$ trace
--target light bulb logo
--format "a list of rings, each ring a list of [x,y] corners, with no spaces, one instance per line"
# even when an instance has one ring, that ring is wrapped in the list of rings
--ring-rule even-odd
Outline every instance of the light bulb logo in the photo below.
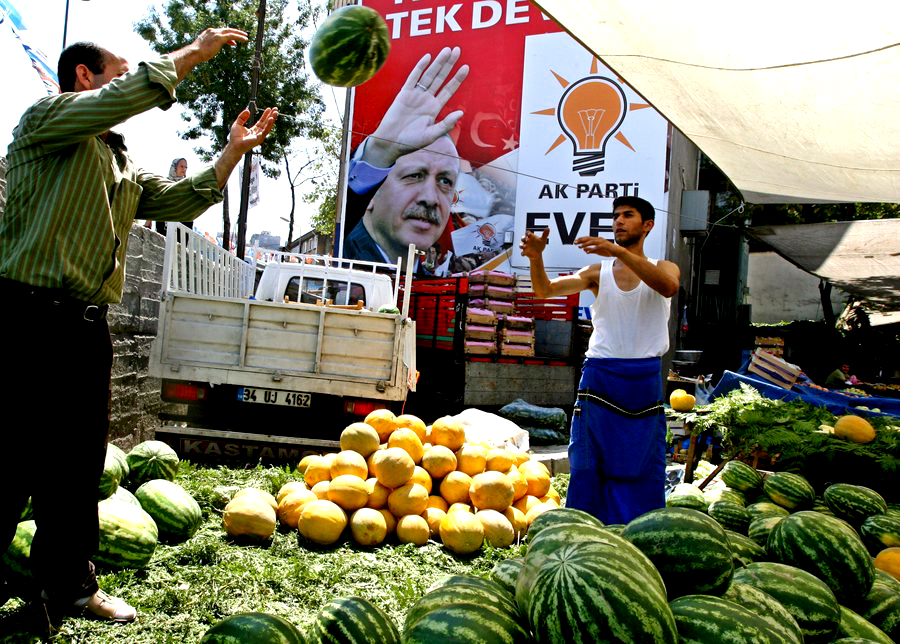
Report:
[[[623,123],[626,111],[627,99],[621,87],[610,79],[600,76],[589,76],[569,85],[562,95],[556,112],[561,128],[571,141],[574,147],[573,170],[584,176],[594,176],[604,169],[606,144]]]

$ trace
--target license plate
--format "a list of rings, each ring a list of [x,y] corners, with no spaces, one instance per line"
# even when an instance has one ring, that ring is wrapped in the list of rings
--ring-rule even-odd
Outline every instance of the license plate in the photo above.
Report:
[[[241,402],[258,403],[264,404],[288,406],[302,408],[309,408],[311,405],[311,394],[258,388],[242,387],[237,388],[237,400]]]

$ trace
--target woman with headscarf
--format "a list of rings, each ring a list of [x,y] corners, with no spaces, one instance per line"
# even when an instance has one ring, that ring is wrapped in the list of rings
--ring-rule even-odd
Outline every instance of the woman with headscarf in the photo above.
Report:
[[[171,163],[168,175],[168,180],[175,182],[182,180],[186,177],[187,167],[187,161],[183,158],[175,158]],[[156,222],[156,229],[158,233],[165,235],[166,233],[166,222]],[[151,227],[151,223],[148,221],[145,225],[149,228]]]

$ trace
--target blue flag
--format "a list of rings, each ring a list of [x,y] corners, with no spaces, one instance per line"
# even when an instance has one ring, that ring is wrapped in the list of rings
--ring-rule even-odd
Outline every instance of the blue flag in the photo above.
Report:
[[[47,59],[46,55],[39,49],[29,44],[26,34],[27,30],[19,13],[9,0],[0,0],[0,31],[8,28],[21,45],[28,56],[32,66],[41,79],[49,95],[60,93],[57,74]]]

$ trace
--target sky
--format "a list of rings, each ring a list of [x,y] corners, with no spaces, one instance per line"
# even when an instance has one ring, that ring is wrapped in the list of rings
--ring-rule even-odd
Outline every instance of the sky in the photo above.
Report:
[[[133,25],[147,14],[154,3],[143,0],[70,0],[66,44],[82,40],[93,41],[127,59],[133,67],[142,60],[159,57],[135,31]],[[132,118],[114,129],[124,135],[132,158],[136,164],[151,172],[166,175],[172,160],[181,157],[188,159],[189,173],[204,166],[192,149],[197,142],[182,140],[177,133],[185,129],[181,107],[176,104],[166,111],[155,109]],[[6,77],[4,99],[0,104],[0,154],[4,154],[12,138],[12,131],[28,106],[47,93],[21,47],[11,37],[4,26],[0,31],[0,54],[5,62],[5,71],[13,77]],[[32,46],[42,50],[54,69],[62,47],[66,0],[10,0],[20,14],[27,29],[23,34]],[[248,212],[248,243],[251,234],[266,231],[281,237],[282,245],[286,242],[288,223],[280,218],[288,218],[290,211],[290,186],[283,172],[279,179],[260,178],[260,204]],[[340,125],[345,99],[344,92],[327,86],[321,86],[327,116],[336,127]],[[196,228],[214,235],[222,230],[222,207],[216,204],[194,222]],[[316,208],[301,201],[302,186],[298,191],[293,238],[310,230],[309,218]],[[236,229],[240,194],[239,172],[235,169],[229,183],[232,230]],[[298,152],[293,168],[298,167],[305,158],[305,143],[298,140],[294,146]]]

